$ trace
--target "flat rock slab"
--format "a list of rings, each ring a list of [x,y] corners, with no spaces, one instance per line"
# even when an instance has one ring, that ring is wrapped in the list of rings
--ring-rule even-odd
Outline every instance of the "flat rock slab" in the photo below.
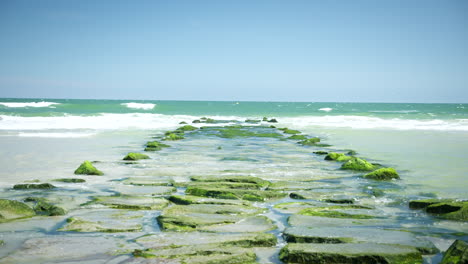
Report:
[[[271,220],[264,216],[255,216],[251,217],[245,218],[234,223],[230,224],[202,227],[198,230],[204,231],[215,232],[264,232],[272,230],[278,228],[272,222]]]
[[[181,205],[198,204],[207,204],[228,205],[239,205],[248,206],[252,204],[248,201],[240,200],[224,199],[210,198],[197,196],[185,195],[173,195],[168,198],[171,202]]]
[[[68,218],[64,226],[57,231],[89,232],[103,232],[107,233],[124,232],[136,232],[142,230],[142,218],[144,217],[144,213],[140,211],[116,210],[94,210],[94,211],[81,215]]]
[[[336,218],[322,217],[314,216],[296,215],[292,215],[288,218],[288,222],[291,226],[306,227],[341,227],[364,226],[383,226],[381,225],[389,226],[396,223],[392,221],[385,219],[354,219]]]
[[[280,253],[280,259],[286,263],[302,263],[331,264],[336,263],[345,264],[350,263],[354,264],[357,263],[368,264],[383,263],[388,264],[392,263],[399,264],[409,264],[422,263],[422,258],[421,254],[416,248],[407,246],[394,245],[371,243],[347,244],[299,244],[291,243],[284,247]]]
[[[141,176],[143,177],[132,177],[126,178],[121,181],[121,183],[128,185],[143,186],[172,186],[173,182],[171,177],[145,177]]]
[[[121,209],[146,210],[161,210],[167,206],[169,202],[165,199],[145,196],[131,196],[123,195],[121,196],[102,196],[94,197],[94,203],[97,203],[108,206],[112,208]]]
[[[124,185],[118,185],[113,187],[113,190],[123,195],[147,195],[158,196],[167,195],[172,193],[176,191],[176,188],[169,186],[144,186]]]
[[[374,228],[364,228],[335,227],[326,228],[328,227],[315,228],[293,227],[285,229],[284,234],[286,241],[294,243],[358,243],[369,242],[387,244],[395,244],[415,247],[424,254],[434,254],[438,252],[437,248],[430,241],[421,239],[408,232],[385,230]]]
[[[192,263],[196,264],[215,263],[244,264],[256,263],[256,255],[252,249],[243,248],[239,247],[223,246],[216,244],[203,244],[201,245],[197,245],[174,247],[168,246],[170,247],[142,250],[135,250],[132,254],[136,257],[150,258],[155,261],[152,263],[165,263],[166,260],[178,260],[182,263]]]
[[[102,258],[112,259],[115,250],[120,249],[118,245],[120,243],[124,243],[124,241],[120,241],[114,237],[110,238],[99,236],[50,236],[48,237],[27,239],[21,247],[4,258],[0,259],[0,263],[8,264],[21,263],[45,263],[70,262],[76,260],[90,258],[96,259],[96,255]]]
[[[143,236],[136,239],[136,242],[147,248],[160,248],[170,246],[181,246],[194,245],[211,244],[215,243],[221,245],[227,245],[244,247],[261,246],[272,246],[276,245],[277,239],[273,234],[261,233],[232,233],[224,234],[201,232],[165,232],[163,233]]]

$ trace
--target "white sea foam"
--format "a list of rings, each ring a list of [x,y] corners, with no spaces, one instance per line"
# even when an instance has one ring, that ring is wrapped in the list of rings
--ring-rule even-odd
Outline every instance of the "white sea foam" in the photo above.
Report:
[[[157,105],[156,104],[150,103],[139,103],[132,102],[128,103],[124,103],[120,104],[123,105],[129,108],[135,109],[139,109],[148,110],[155,109],[153,108]]]
[[[43,101],[41,102],[0,102],[0,106],[1,105],[8,107],[14,108],[33,107],[50,107],[53,105],[57,105],[61,103],[51,102],[47,102]]]
[[[52,138],[76,138],[89,137],[95,135],[97,134],[95,133],[90,133],[70,132],[43,132],[45,133],[37,132],[30,132],[32,133],[26,132],[17,133],[19,137],[31,137]]]
[[[368,112],[377,113],[406,113],[404,114],[409,113],[416,113],[420,111],[416,110],[392,110],[394,111],[388,110],[389,111],[381,110],[372,110],[374,111],[370,111]]]
[[[317,110],[322,111],[329,112],[333,110],[333,108],[321,108]]]
[[[314,116],[300,117],[282,118],[279,120],[289,126],[297,128],[312,127],[348,128],[359,129],[380,129],[403,130],[426,130],[449,131],[468,131],[468,119],[453,119],[449,120],[433,119],[423,120],[394,118],[390,119],[385,119],[376,117],[356,116]]]
[[[4,115],[0,115],[0,131],[39,132],[45,132],[50,133],[54,130],[63,130],[66,132],[70,132],[89,133],[93,133],[100,130],[132,130],[136,129],[153,130],[162,130],[173,129],[179,126],[180,121],[192,122],[190,121],[200,118],[197,116],[181,115],[170,115],[143,113],[127,113],[125,114],[102,114],[94,116],[74,116],[48,117],[28,117]],[[341,115],[339,116],[311,116],[289,117],[278,117],[281,126],[293,127],[298,129],[303,128],[321,127],[328,128],[378,129],[401,130],[425,130],[448,131],[468,131],[468,119],[452,119],[448,120],[436,119],[403,119],[399,118],[385,119],[376,117],[356,116],[349,116]],[[214,119],[232,120],[243,121],[247,117],[231,116],[208,116]],[[196,125],[220,125],[218,124],[193,124]]]

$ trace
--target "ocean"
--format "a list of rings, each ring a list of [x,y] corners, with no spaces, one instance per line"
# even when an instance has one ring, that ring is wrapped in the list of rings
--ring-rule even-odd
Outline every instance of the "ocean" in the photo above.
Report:
[[[400,214],[399,225],[409,229],[414,228],[421,232],[439,234],[431,241],[444,251],[453,240],[453,235],[440,236],[440,228],[446,228],[466,239],[467,223],[436,222],[420,213],[406,212],[409,199],[434,197],[443,198],[468,199],[468,104],[361,103],[205,101],[166,101],[46,99],[16,99],[2,98],[0,104],[0,199],[23,199],[25,194],[11,191],[13,184],[29,182],[49,182],[54,179],[74,177],[73,172],[83,160],[94,161],[105,173],[104,177],[84,176],[86,184],[59,184],[60,190],[51,195],[51,199],[64,195],[71,198],[62,201],[65,209],[74,214],[84,214],[94,208],[76,209],[96,195],[143,192],[147,189],[132,189],[119,183],[127,177],[169,177],[176,182],[188,181],[187,177],[230,173],[260,177],[275,182],[285,179],[302,181],[305,177],[321,180],[328,184],[342,184],[358,189],[363,184],[362,180],[337,169],[336,165],[323,162],[323,157],[313,156],[312,151],[355,151],[358,156],[387,167],[393,167],[400,173],[399,188],[388,187],[390,195],[372,200],[373,206],[382,205],[383,214]],[[277,119],[275,126],[298,130],[309,137],[319,137],[325,145],[318,149],[300,148],[289,142],[252,139],[236,140],[234,145],[196,135],[184,144],[176,142],[172,148],[151,154],[151,161],[129,164],[120,162],[127,152],[140,151],[146,142],[180,126],[181,121],[196,126],[220,126],[220,124],[191,123],[203,117],[222,121],[221,125],[239,124],[249,119]],[[53,220],[39,219],[0,223],[0,239],[8,242],[0,248],[0,258],[7,256],[8,263],[19,263],[24,260],[18,250],[26,252],[23,245],[31,239],[48,239],[58,236],[57,227],[64,224],[64,217]],[[134,237],[161,233],[160,227],[155,222],[153,213],[145,211],[142,231],[128,235],[104,237],[113,243],[124,243],[134,247],[142,246],[133,242]],[[93,245],[98,249],[95,255],[77,255],[69,258],[80,263],[127,263],[127,256],[113,256],[111,261],[102,255],[102,251],[111,250],[101,245]],[[259,263],[280,263],[279,259],[256,251]],[[287,225],[284,214],[266,213],[281,228]],[[68,234],[59,238],[71,244],[83,242],[82,238]],[[37,254],[43,256],[57,250],[48,241],[49,249]],[[425,263],[438,263],[440,256],[425,258]],[[278,231],[279,247],[284,243]],[[266,125],[254,122],[253,126]],[[177,193],[183,193],[183,189],[178,188]],[[398,202],[399,209],[392,208]],[[275,204],[269,204],[265,207],[271,208]],[[233,147],[242,145],[242,150]]]

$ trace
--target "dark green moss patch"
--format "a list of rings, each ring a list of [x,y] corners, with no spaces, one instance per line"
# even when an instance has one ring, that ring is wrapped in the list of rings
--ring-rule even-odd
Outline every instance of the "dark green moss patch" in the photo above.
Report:
[[[330,154],[329,152],[325,158],[325,160],[332,160],[342,162],[348,161],[349,160],[353,158],[342,153],[330,152]]]
[[[272,191],[247,190],[243,189],[224,189],[208,188],[188,187],[186,190],[186,194],[198,196],[209,197],[223,199],[242,199],[249,200],[262,201],[270,199],[276,199],[284,197],[286,194],[278,192]]]
[[[334,207],[330,206],[332,207],[315,207],[302,209],[302,210],[298,212],[299,215],[314,216],[324,217],[337,218],[342,218],[363,219],[368,219],[375,218],[374,216],[363,214],[352,214],[339,211],[336,210],[341,209],[347,209],[344,207],[340,207],[336,206]]]
[[[329,153],[325,151],[316,151],[312,153],[315,153],[313,154],[322,155],[326,155]]]
[[[187,125],[180,127],[175,130],[185,132],[188,131],[194,131],[198,129],[199,128],[190,125]]]
[[[80,183],[87,182],[83,179],[77,178],[61,178],[59,179],[58,179],[53,180],[59,182],[72,183]]]
[[[314,138],[311,138],[298,142],[298,144],[306,146],[316,146],[316,144],[320,142],[320,138],[316,137],[312,137]]]
[[[249,183],[257,185],[259,188],[262,187],[267,187],[269,184],[269,182],[257,177],[249,176],[222,176],[218,177],[212,176],[194,176],[190,178],[192,181],[201,182],[228,182],[245,183]]]
[[[91,162],[87,161],[85,161],[75,170],[74,174],[85,175],[103,175],[104,173],[100,171],[93,166]]]
[[[17,190],[34,189],[52,189],[56,188],[55,186],[49,183],[44,183],[40,184],[17,184],[13,186],[13,189]]]
[[[297,140],[305,140],[308,138],[304,135],[294,135],[289,137],[286,139]]]
[[[185,137],[177,133],[170,133],[166,135],[163,139],[163,140],[168,141],[173,141],[185,139],[183,138]]]
[[[41,215],[54,216],[65,215],[66,213],[65,209],[64,209],[49,202],[47,199],[39,197],[29,197],[25,199],[25,202],[33,202],[34,204],[33,208],[36,213],[36,214]]]
[[[146,145],[145,151],[158,151],[164,149],[162,148],[170,147],[169,145],[161,143],[162,142],[154,141],[148,141]]]
[[[301,132],[297,130],[287,129],[283,129],[283,131],[282,129],[283,133],[288,134],[300,134]]]
[[[464,263],[464,264],[468,263],[468,243],[460,240],[456,240],[449,248],[445,253],[443,258],[441,262],[441,264],[460,264]]]
[[[32,209],[27,205],[21,202],[12,200],[0,199],[0,223],[3,222],[16,219],[31,217],[35,215],[35,213],[33,209]]]

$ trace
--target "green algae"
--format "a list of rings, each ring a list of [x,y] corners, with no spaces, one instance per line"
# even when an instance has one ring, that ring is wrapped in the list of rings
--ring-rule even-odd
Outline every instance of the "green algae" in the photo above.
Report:
[[[401,179],[395,169],[391,168],[381,168],[374,171],[364,175],[363,177],[367,179],[370,179],[382,181],[386,181],[394,179]]]
[[[354,157],[353,158],[344,163],[341,167],[341,169],[345,170],[364,171],[371,171],[375,169],[375,166],[367,161],[363,159]]]
[[[448,199],[426,199],[424,200],[420,200],[410,201],[409,206],[412,209],[425,209],[426,212],[434,215],[440,218],[449,220],[462,221],[468,221],[468,201],[459,201]]]
[[[325,160],[332,160],[336,161],[343,162],[347,161],[353,158],[354,157],[348,156],[342,153],[330,152],[330,154],[329,152],[325,158]]]
[[[194,176],[190,178],[192,181],[199,182],[224,182],[245,183],[249,183],[257,185],[259,189],[260,188],[267,187],[270,183],[267,181],[257,177],[249,176],[217,176],[219,177],[213,176]]]
[[[170,141],[175,141],[184,139],[185,137],[177,133],[169,133],[161,140]]]
[[[312,153],[315,153],[313,154],[322,155],[326,155],[330,152],[322,151],[316,151]]]
[[[66,220],[66,225],[59,229],[57,231],[80,232],[100,232],[107,233],[130,232],[135,232],[143,230],[141,225],[136,225],[129,227],[120,227],[122,228],[114,227],[106,227],[104,222],[99,221],[95,222],[91,221],[88,221],[78,217],[71,217]]]
[[[304,146],[315,146],[320,142],[320,138],[316,137],[312,137],[314,138],[310,138],[299,142],[297,143]]]
[[[305,208],[299,211],[298,213],[299,215],[314,216],[322,217],[339,218],[365,219],[371,219],[376,217],[370,215],[364,214],[352,214],[339,211],[335,211],[338,209],[351,209],[352,207],[331,206],[329,207],[317,207]],[[356,208],[359,209],[361,208]]]
[[[187,187],[210,188],[233,189],[258,189],[261,187],[254,183],[242,182],[209,182],[199,181],[197,182],[192,182],[187,184]]]
[[[268,132],[270,133],[262,132],[255,132],[250,130],[249,127],[239,126],[229,126],[221,128],[215,129],[218,133],[217,136],[223,138],[255,137],[266,138],[280,138],[284,137],[280,134],[275,132]]]
[[[145,151],[158,151],[163,149],[164,148],[170,147],[169,145],[161,143],[162,142],[156,141],[150,141],[146,143]]]
[[[142,186],[173,186],[174,182],[171,180],[165,180],[167,179],[162,180],[144,177],[131,177],[121,180],[122,183],[127,185]]]
[[[104,173],[100,171],[92,165],[92,163],[88,161],[84,161],[74,172],[74,174],[83,175],[103,175]]]
[[[61,207],[55,205],[51,203],[46,199],[41,197],[27,197],[24,202],[34,202],[33,210],[39,215],[56,216],[64,215],[66,214],[66,210]]]
[[[132,161],[144,159],[150,159],[150,157],[144,154],[131,152],[132,153],[128,153],[123,159],[124,160],[132,160]]]
[[[263,201],[271,199],[277,199],[282,198],[287,195],[284,193],[273,191],[246,190],[244,189],[225,189],[209,188],[191,187],[189,186],[186,190],[186,194],[197,196],[209,197],[213,198],[226,199],[243,199],[248,200]]]
[[[430,205],[435,204],[448,202],[452,202],[454,200],[450,199],[424,199],[422,200],[411,200],[409,203],[409,208],[412,209],[424,209],[428,207]]]
[[[55,186],[49,183],[43,183],[41,184],[17,184],[13,186],[13,189],[18,190],[35,189],[40,189],[44,190],[57,188]]]
[[[245,205],[249,207],[250,203],[246,201],[235,200],[231,199],[224,199],[208,198],[196,196],[186,195],[172,195],[167,199],[170,201],[176,204],[182,205],[197,204],[208,204],[229,205]]]
[[[297,130],[294,130],[286,128],[284,129],[279,129],[283,131],[283,133],[288,134],[300,134],[301,132]]]
[[[176,131],[183,131],[181,132],[193,131],[198,130],[198,128],[190,125],[184,125],[184,126],[177,128]]]
[[[286,139],[297,140],[305,140],[308,138],[304,135],[294,135],[289,137]]]
[[[397,245],[393,245],[373,243],[362,243],[356,244],[352,243],[336,244],[296,243],[291,243],[281,249],[279,257],[282,262],[289,263],[342,263],[340,264],[355,263],[369,264],[380,263],[388,263],[409,264],[422,263],[422,258],[421,253],[417,251],[414,247]]]
[[[35,215],[36,215],[35,211],[32,209],[27,205],[21,202],[13,200],[1,199],[0,200],[0,223],[12,220],[31,217]]]
[[[445,253],[443,259],[442,258],[441,264],[455,264],[468,263],[468,243],[465,242],[460,240],[456,240],[448,249]]]
[[[57,182],[72,183],[81,183],[86,182],[86,180],[78,178],[61,178],[59,179],[55,179],[53,180]]]
[[[94,197],[90,203],[96,203],[108,206],[112,208],[119,209],[142,210],[160,210],[164,208],[168,205],[168,200],[161,198],[150,197],[144,196],[120,195],[114,196],[98,196]]]

